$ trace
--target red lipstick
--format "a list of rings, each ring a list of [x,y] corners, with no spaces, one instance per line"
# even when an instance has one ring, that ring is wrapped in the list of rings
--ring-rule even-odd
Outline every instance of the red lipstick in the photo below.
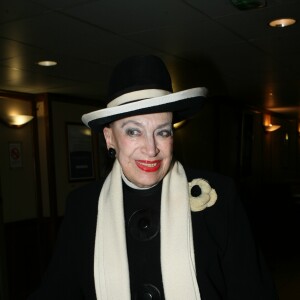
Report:
[[[161,160],[150,161],[144,160],[137,160],[135,161],[138,168],[146,172],[155,172],[160,168],[161,164]]]

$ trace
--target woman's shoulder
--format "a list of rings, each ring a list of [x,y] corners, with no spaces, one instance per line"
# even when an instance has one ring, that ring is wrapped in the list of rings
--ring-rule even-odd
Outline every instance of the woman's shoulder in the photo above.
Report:
[[[82,196],[90,195],[90,196],[100,193],[101,188],[104,182],[97,180],[88,183],[76,188],[70,192],[68,197],[71,198],[76,199],[84,197]]]
[[[97,205],[100,193],[103,183],[103,181],[94,181],[77,188],[70,192],[67,198],[67,208],[78,209],[76,210],[86,209],[91,208],[89,209],[94,209]]]
[[[197,229],[195,232],[201,228],[199,224],[203,221],[205,225],[204,227],[218,246],[221,251],[225,251],[229,235],[233,228],[232,224],[240,217],[236,215],[244,215],[237,191],[235,181],[230,177],[210,171],[187,168],[185,170],[188,181],[191,182],[195,179],[201,178],[208,182],[213,190],[214,188],[217,198],[212,206],[207,206],[204,210],[195,212],[192,213],[193,223]]]
[[[216,197],[216,201],[214,201],[213,205],[206,207],[202,212],[196,212],[197,215],[203,215],[207,222],[214,224],[218,223],[223,224],[227,224],[227,219],[232,216],[234,211],[242,209],[237,187],[234,179],[230,177],[211,171],[188,168],[185,168],[186,175],[189,183],[196,179],[204,179],[210,186],[214,190]]]
[[[193,168],[184,166],[184,167],[188,181],[190,182],[198,178],[203,179],[209,183],[212,188],[224,191],[232,189],[235,189],[235,183],[234,179],[228,176],[226,176],[222,174],[207,170]]]

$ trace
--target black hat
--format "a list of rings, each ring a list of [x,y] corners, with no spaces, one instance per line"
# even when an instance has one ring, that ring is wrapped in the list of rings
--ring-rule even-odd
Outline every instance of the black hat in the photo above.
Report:
[[[82,122],[93,130],[100,131],[104,125],[129,116],[154,113],[163,112],[173,112],[173,121],[177,122],[190,117],[196,113],[201,108],[208,90],[203,87],[199,87],[173,93],[171,79],[168,71],[162,60],[155,56],[150,55],[148,56],[136,56],[126,59],[116,66],[111,78],[109,88],[109,101],[106,108],[91,112],[82,116]]]

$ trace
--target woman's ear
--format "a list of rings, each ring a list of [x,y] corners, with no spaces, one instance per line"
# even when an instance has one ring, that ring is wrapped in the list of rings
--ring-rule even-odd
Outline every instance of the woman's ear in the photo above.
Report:
[[[107,148],[108,149],[112,147],[113,147],[112,142],[112,129],[108,127],[104,127],[103,130],[103,134],[106,142]]]

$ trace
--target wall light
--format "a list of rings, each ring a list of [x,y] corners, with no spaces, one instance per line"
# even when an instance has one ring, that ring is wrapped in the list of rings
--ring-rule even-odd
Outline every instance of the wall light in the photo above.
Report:
[[[276,125],[270,124],[269,126],[265,126],[265,131],[270,132],[272,132],[278,130],[281,126],[280,125]]]
[[[289,140],[289,136],[288,133],[285,133],[285,141],[288,141]]]
[[[92,134],[91,129],[87,128],[85,128],[81,130],[81,133],[86,136],[91,136]]]
[[[22,127],[33,119],[35,117],[28,115],[9,115],[7,116],[2,116],[1,119],[4,123],[10,127],[13,127],[18,128]]]
[[[42,60],[44,61],[40,61],[36,63],[40,66],[47,67],[56,66],[57,64],[57,62],[52,60]]]
[[[174,123],[173,126],[174,129],[177,129],[183,126],[186,122],[186,120],[183,120],[177,123]]]
[[[272,132],[277,130],[282,126],[280,125],[275,125],[271,123],[271,115],[269,114],[264,114],[263,119],[263,125],[266,132]]]

